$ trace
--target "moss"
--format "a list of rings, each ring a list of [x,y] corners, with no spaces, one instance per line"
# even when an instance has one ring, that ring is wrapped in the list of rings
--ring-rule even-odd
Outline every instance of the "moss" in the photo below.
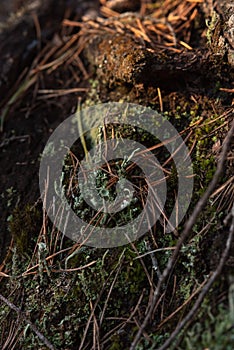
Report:
[[[210,307],[205,305],[201,308],[200,317],[193,325],[183,336],[183,340],[181,344],[178,348],[178,350],[203,349],[209,348],[215,350],[232,350],[234,342],[233,319],[232,312],[230,308],[223,304],[220,304],[216,310],[211,310]]]
[[[115,327],[118,322],[119,317],[128,318],[129,306],[136,304],[147,282],[145,272],[139,260],[134,260],[136,253],[128,247],[125,248],[117,248],[112,251],[88,248],[80,253],[78,265],[82,265],[96,259],[96,264],[79,272],[61,275],[51,274],[52,280],[47,282],[47,285],[43,287],[40,283],[39,278],[31,278],[31,276],[18,280],[18,287],[25,289],[24,300],[25,310],[27,317],[31,319],[40,330],[53,344],[56,348],[64,348],[75,349],[75,344],[80,344],[84,330],[90,316],[93,307],[97,302],[97,307],[95,311],[96,316],[105,309],[105,315],[111,319],[109,320],[104,319],[100,330],[104,335]],[[37,348],[42,345],[32,331],[24,325],[21,326],[24,331],[24,336],[20,338],[21,348],[30,349]],[[122,343],[117,341],[118,335],[110,338],[107,345],[116,350],[116,345]],[[92,341],[92,326],[87,335],[87,342]],[[126,338],[124,344],[130,343],[132,331]],[[142,253],[144,252],[142,243],[138,247]],[[8,290],[11,285],[6,285],[4,290]],[[112,285],[112,291],[108,298],[108,294]],[[0,321],[4,315],[3,312],[0,315]]]
[[[21,279],[17,281],[19,288],[24,288],[24,308],[28,316],[51,342],[58,348],[64,348],[75,349],[82,339],[86,327],[93,310],[99,323],[103,311],[103,319],[100,328],[100,339],[118,326],[121,318],[126,320],[139,300],[144,289],[144,293],[139,310],[139,316],[147,308],[150,291],[149,282],[140,259],[136,259],[136,252],[129,246],[107,250],[84,247],[70,257],[64,256],[55,261],[56,268],[75,268],[96,261],[95,265],[78,272],[58,274],[53,272],[42,287],[38,276]],[[203,213],[192,233],[193,237],[186,243],[173,273],[173,277],[167,286],[164,304],[168,306],[162,310],[164,317],[168,316],[190,296],[197,282],[201,282],[203,276],[207,271],[204,261],[204,248],[201,243],[202,237],[198,234],[215,213],[216,207],[209,206]],[[196,127],[194,131],[191,143],[196,142],[196,146],[192,155],[194,160],[196,176],[194,203],[205,189],[213,175],[217,159],[210,152],[219,135],[212,130],[218,127],[222,130],[222,119],[209,123],[217,117],[213,114],[209,119]],[[12,220],[9,224],[18,254],[22,255],[31,253],[33,249],[33,239],[38,233],[40,217],[38,210],[29,206],[15,209]],[[173,111],[166,112],[165,117],[172,121],[180,130],[201,119],[199,105],[194,106],[190,111],[188,104],[182,104],[174,107]],[[116,350],[126,348],[130,345],[134,335],[138,329],[135,324],[129,323],[126,327],[123,334],[114,333],[105,344],[106,349]],[[177,315],[165,327],[162,331],[155,332],[149,327],[150,342],[142,340],[137,349],[152,349],[159,346],[164,342],[166,337],[174,328],[181,315]],[[144,141],[147,147],[158,141],[150,139],[149,135],[140,129],[135,134],[129,126],[121,126],[118,131],[120,136],[128,137],[137,141]],[[44,348],[31,330],[23,326],[24,334],[20,340],[22,349]],[[158,224],[156,238],[159,248],[174,247],[178,241],[173,234],[164,235],[162,228]],[[162,271],[172,253],[172,249],[157,253],[157,260]],[[171,174],[167,183],[171,193],[176,189],[177,179],[177,173],[173,163],[170,168]],[[88,328],[85,345],[91,347],[93,336],[93,322]],[[134,244],[140,255],[146,252],[144,238]],[[152,272],[152,262],[149,254],[143,260],[148,272]],[[64,172],[70,173],[73,165],[72,161],[68,160]],[[76,202],[77,210],[85,211],[83,204]],[[186,334],[187,339],[184,344],[191,343],[193,336]],[[160,312],[155,315],[155,321],[161,321]],[[168,205],[170,209],[173,205],[173,199],[169,198]],[[214,224],[212,232],[217,230],[218,220]],[[105,131],[110,137],[112,131],[111,127]],[[152,274],[151,281],[157,283],[157,278]],[[173,281],[177,282],[176,293],[174,290]],[[69,185],[69,181],[65,177],[65,185]],[[6,285],[6,290],[10,292],[10,287]],[[193,331],[200,330],[197,325]],[[212,138],[206,136],[213,133]],[[1,319],[6,316],[2,312]],[[129,218],[128,211],[125,219]],[[200,183],[204,186],[201,190]]]
[[[15,247],[18,254],[22,256],[29,254],[32,250],[32,244],[37,237],[38,233],[38,228],[40,227],[41,219],[41,213],[38,209],[28,204],[23,207],[18,207],[13,210],[11,218],[9,222],[9,230],[14,240]]]
[[[218,116],[212,116],[201,125],[196,128],[194,136],[196,143],[195,153],[193,159],[194,173],[197,175],[195,179],[200,189],[198,195],[200,196],[205,190],[212,179],[214,174],[216,170],[217,160],[217,155],[211,150],[220,134],[217,132],[215,133],[216,137],[215,138],[213,130],[222,126],[223,121],[220,119],[213,123],[211,122]],[[208,137],[211,133],[214,137]]]

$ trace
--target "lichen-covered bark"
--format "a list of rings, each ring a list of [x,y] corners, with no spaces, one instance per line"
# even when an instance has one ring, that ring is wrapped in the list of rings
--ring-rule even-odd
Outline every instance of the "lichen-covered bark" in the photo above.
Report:
[[[234,68],[234,5],[233,1],[229,0],[220,0],[214,1],[210,1],[204,2],[203,6],[203,10],[205,14],[207,19],[208,33],[208,41],[210,41],[210,45],[214,54],[224,57],[225,54],[227,54],[228,62]]]
[[[234,5],[233,1],[229,0],[218,0],[217,3],[217,11],[220,15],[222,19],[223,25],[223,35],[226,40],[227,45],[227,49],[228,61],[234,68]]]

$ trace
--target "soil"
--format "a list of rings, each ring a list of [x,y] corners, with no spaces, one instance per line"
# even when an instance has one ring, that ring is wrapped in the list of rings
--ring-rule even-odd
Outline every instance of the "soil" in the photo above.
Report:
[[[230,35],[223,35],[224,30],[221,13],[218,21],[212,29],[211,43],[207,44],[205,17],[209,11],[198,4],[196,8],[196,20],[187,25],[181,22],[173,28],[180,43],[175,50],[163,47],[164,43],[150,42],[130,31],[140,19],[144,28],[156,23],[169,35],[168,26],[150,17],[150,13],[140,14],[145,8],[137,1],[129,8],[136,13],[126,14],[127,8],[119,3],[111,8],[112,12],[120,11],[117,25],[111,18],[94,21],[95,15],[104,16],[100,11],[101,6],[98,1],[61,1],[48,1],[46,8],[40,5],[34,12],[26,11],[18,22],[3,29],[0,35],[0,82],[1,110],[4,115],[0,137],[0,193],[1,197],[0,206],[1,217],[0,226],[0,264],[5,259],[12,237],[9,231],[9,222],[16,207],[23,208],[28,204],[41,207],[38,179],[38,172],[40,161],[40,155],[50,135],[58,125],[76,110],[77,98],[84,102],[92,98],[94,103],[123,100],[150,105],[159,110],[162,106],[158,93],[160,88],[164,111],[170,111],[170,115],[177,115],[178,105],[183,112],[193,109],[204,119],[212,114],[221,115],[233,107],[233,67],[231,57],[231,47]],[[64,63],[48,72],[47,68],[41,71],[35,82],[16,99],[12,100],[24,78],[37,66],[37,59],[40,63],[51,48],[60,48],[68,42],[68,38],[80,31],[84,33],[75,41],[76,50],[80,51],[80,58],[74,54]],[[64,88],[81,88],[79,92],[44,98],[40,90],[60,90]],[[204,259],[207,271],[217,264],[215,259],[210,252]],[[180,132],[189,125],[190,120],[174,120]],[[221,235],[217,234],[214,240],[206,241],[203,248],[205,252],[208,246],[216,246]],[[232,176],[233,169],[230,163],[227,168],[226,178]],[[75,20],[83,24],[82,28],[73,26]],[[61,23],[65,20],[73,21],[70,25]],[[182,46],[185,40],[192,49]],[[229,113],[229,121],[234,117]],[[184,24],[184,31],[179,29]],[[156,7],[159,12],[164,10]],[[223,45],[221,38],[226,40]],[[228,264],[232,266],[231,259]]]
[[[13,210],[18,204],[22,205],[35,202],[39,197],[38,184],[38,176],[39,156],[47,139],[49,136],[52,128],[56,127],[63,119],[67,115],[65,106],[59,109],[56,106],[51,112],[49,108],[44,107],[31,111],[30,100],[25,97],[23,111],[20,100],[17,107],[11,109],[7,122],[1,132],[1,139],[0,144],[1,152],[0,156],[1,172],[1,195],[2,199],[0,203],[1,218],[0,227],[0,261],[4,258],[5,250],[11,239],[7,228],[8,226],[7,221]],[[0,50],[2,53],[0,60],[1,72],[0,84],[1,106],[4,106],[9,97],[12,93],[14,84],[18,80],[24,69],[30,66],[34,58],[38,52],[38,48],[35,44],[35,31],[32,17],[28,22],[24,15],[19,24],[14,27],[5,29],[0,36]],[[64,5],[62,0],[62,6],[58,8],[54,3],[50,2],[48,9],[50,10],[47,15],[44,9],[40,9],[38,15],[43,29],[42,34],[42,46],[55,34],[53,33],[59,29],[64,13]],[[13,189],[13,193],[9,194],[9,189]],[[50,16],[53,7],[53,17]],[[67,113],[70,112],[68,108]]]

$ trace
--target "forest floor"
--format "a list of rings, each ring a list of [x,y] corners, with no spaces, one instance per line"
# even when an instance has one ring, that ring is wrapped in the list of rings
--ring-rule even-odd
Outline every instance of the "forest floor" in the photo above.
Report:
[[[171,0],[159,1],[68,1],[49,1],[46,8],[26,9],[15,23],[3,29],[0,35],[0,97],[0,197],[1,220],[0,225],[0,348],[5,349],[146,349],[234,349],[234,277],[233,273],[234,259],[232,238],[234,229],[233,205],[234,201],[233,78],[233,63],[230,58],[224,20],[219,8],[214,8],[202,1]],[[56,128],[79,108],[86,108],[107,102],[132,103],[148,107],[164,116],[182,136],[189,150],[193,165],[194,188],[191,203],[185,218],[173,233],[165,233],[164,212],[159,223],[138,240],[122,247],[110,248],[92,248],[73,241],[62,234],[50,220],[42,206],[39,188],[39,170],[42,152],[48,139]],[[170,156],[165,154],[165,149],[159,147],[157,155],[167,176],[168,196],[166,211],[168,217],[177,201],[177,187],[174,176],[174,165]],[[133,135],[138,142],[142,142],[142,133],[116,127],[107,131],[101,124],[103,139],[119,135],[128,137]],[[144,134],[147,148],[152,148],[158,141]],[[68,161],[68,173],[73,171],[77,154]],[[90,223],[93,219],[89,211],[85,219]],[[75,192],[67,195],[71,200]],[[187,233],[188,222],[191,226]]]

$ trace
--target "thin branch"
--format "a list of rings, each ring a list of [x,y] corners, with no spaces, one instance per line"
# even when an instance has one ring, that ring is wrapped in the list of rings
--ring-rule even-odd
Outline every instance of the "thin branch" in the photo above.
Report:
[[[166,350],[172,342],[185,326],[185,325],[190,323],[197,313],[200,306],[204,298],[210,289],[212,285],[220,274],[224,265],[226,260],[227,260],[233,239],[234,233],[234,206],[233,204],[232,215],[232,222],[230,227],[229,234],[227,239],[226,246],[225,250],[224,250],[217,268],[216,269],[202,290],[196,301],[194,305],[190,311],[187,315],[180,323],[178,327],[173,331],[171,335],[158,350]]]
[[[30,320],[26,318],[21,310],[7,299],[1,294],[0,295],[0,300],[4,302],[6,304],[17,313],[19,317],[25,321],[31,328],[38,337],[48,348],[52,350],[56,350],[55,348],[48,340],[36,327]]]
[[[198,216],[206,204],[210,196],[213,192],[219,180],[224,168],[224,165],[231,141],[234,134],[234,119],[231,126],[231,127],[223,143],[219,161],[217,165],[217,168],[212,180],[203,196],[200,199],[196,205],[190,217],[186,223],[184,230],[181,235],[179,239],[175,249],[164,270],[157,286],[154,293],[151,306],[146,316],[131,345],[130,350],[134,350],[136,347],[144,330],[152,316],[153,312],[158,301],[160,296],[160,292],[163,285],[165,281],[168,277],[172,271],[173,267],[175,264],[181,248],[185,241],[188,237],[192,228],[196,222]]]

